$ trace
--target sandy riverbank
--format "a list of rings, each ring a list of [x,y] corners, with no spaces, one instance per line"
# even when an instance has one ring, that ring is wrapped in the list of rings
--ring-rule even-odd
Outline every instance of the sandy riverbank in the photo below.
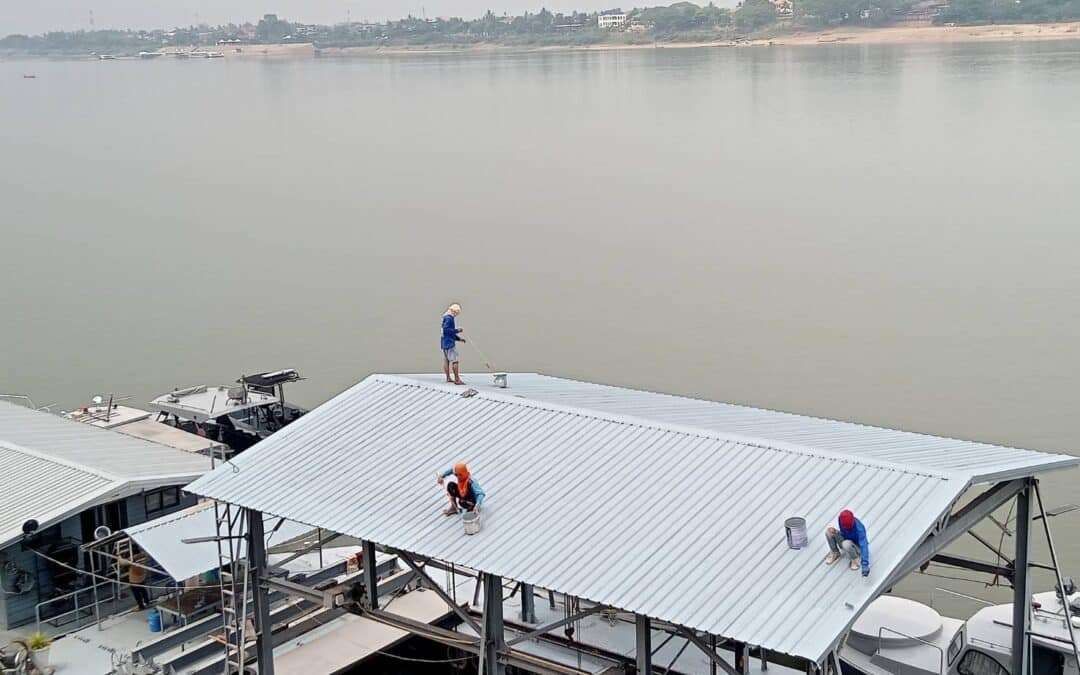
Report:
[[[979,26],[938,26],[927,24],[909,24],[879,28],[844,28],[815,32],[803,32],[773,37],[769,40],[755,40],[754,44],[765,42],[775,45],[808,45],[841,43],[860,44],[903,44],[969,42],[1032,41],[1080,39],[1080,22],[1063,23],[997,25]]]

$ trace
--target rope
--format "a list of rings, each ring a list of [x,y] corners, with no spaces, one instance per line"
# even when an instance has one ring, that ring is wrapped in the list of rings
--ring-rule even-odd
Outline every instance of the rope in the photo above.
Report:
[[[920,571],[919,574],[930,577],[978,584],[986,587],[999,586],[996,579],[993,582],[989,583],[980,580],[962,577],[932,573],[923,571]]]
[[[485,366],[488,371],[493,371],[494,369],[490,361],[486,356],[479,346],[472,337],[468,337],[467,343],[471,345],[476,351],[483,361]]]
[[[407,657],[394,654],[384,651],[378,650],[373,653],[403,661],[420,663],[437,664],[453,663],[466,662],[471,660],[476,657],[470,655],[462,657],[442,659],[426,659],[411,657]]]

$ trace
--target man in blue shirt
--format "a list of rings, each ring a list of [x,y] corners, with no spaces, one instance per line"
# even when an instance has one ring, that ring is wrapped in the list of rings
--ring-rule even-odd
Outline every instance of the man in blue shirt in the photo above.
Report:
[[[831,565],[844,556],[850,559],[850,570],[861,570],[862,576],[868,576],[870,569],[870,552],[865,527],[854,515],[852,511],[844,509],[839,515],[838,520],[839,529],[831,527],[827,528],[826,535],[830,551],[825,560],[826,564]]]
[[[464,338],[460,337],[461,329],[456,327],[455,319],[462,309],[456,303],[449,306],[442,318],[441,348],[444,356],[444,371],[447,383],[461,385],[466,384],[460,379],[459,366],[459,358],[456,347],[456,342],[465,342]],[[454,375],[451,379],[451,370]]]

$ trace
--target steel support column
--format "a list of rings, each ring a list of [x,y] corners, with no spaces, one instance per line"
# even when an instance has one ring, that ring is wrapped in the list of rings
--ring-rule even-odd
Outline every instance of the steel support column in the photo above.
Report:
[[[1030,545],[1029,534],[1031,518],[1032,490],[1031,481],[1027,480],[1024,488],[1017,496],[1016,513],[1013,611],[1012,624],[1012,675],[1029,675],[1030,619],[1031,615],[1030,602],[1031,591],[1029,561]]]
[[[253,617],[256,634],[256,655],[258,672],[262,675],[274,675],[273,648],[268,593],[260,580],[268,576],[268,569],[263,516],[261,512],[247,509],[249,539],[248,546],[248,564],[251,580]]]
[[[709,650],[715,654],[717,647],[717,640],[715,635],[710,635],[708,641]],[[717,675],[717,667],[715,661],[709,658],[709,675]]]
[[[535,606],[534,589],[532,585],[523,583],[520,585],[521,595],[521,620],[525,623],[533,624],[537,622],[535,614]]]
[[[378,609],[378,580],[376,566],[375,546],[373,542],[364,540],[362,544],[363,579],[365,591],[365,607],[368,609]]]
[[[652,655],[651,642],[651,631],[652,633],[651,621],[648,617],[640,615],[635,615],[636,629],[636,655],[637,671],[638,675],[651,675],[652,671],[652,666],[651,659]]]
[[[482,650],[481,660],[482,669],[478,675],[505,675],[505,664],[502,655],[508,652],[504,634],[503,616],[502,577],[485,573],[483,581],[484,588],[481,644]]]

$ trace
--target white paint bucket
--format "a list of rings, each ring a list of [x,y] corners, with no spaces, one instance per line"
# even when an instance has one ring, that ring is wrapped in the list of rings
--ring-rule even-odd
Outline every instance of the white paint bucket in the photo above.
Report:
[[[465,535],[472,535],[478,533],[480,529],[480,513],[473,511],[467,511],[462,514],[462,519]]]
[[[508,388],[508,373],[494,373],[493,376],[493,385],[498,388]]]
[[[808,541],[805,518],[799,517],[792,517],[785,520],[784,524],[786,537],[789,548],[797,550],[806,546]]]

